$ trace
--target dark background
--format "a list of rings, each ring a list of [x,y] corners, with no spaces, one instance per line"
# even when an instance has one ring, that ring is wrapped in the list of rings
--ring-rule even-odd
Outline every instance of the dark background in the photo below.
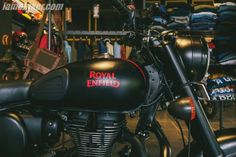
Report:
[[[68,24],[68,30],[88,30],[88,18],[89,14],[88,12],[89,10],[93,11],[93,5],[97,3],[98,4],[100,4],[100,17],[98,20],[98,29],[96,30],[102,30],[100,31],[107,30],[121,30],[122,28],[122,22],[123,22],[119,13],[115,8],[113,8],[111,0],[67,0],[66,6],[72,7],[72,18],[73,22]],[[138,8],[142,8],[142,0],[135,0],[136,7]],[[91,23],[92,29],[90,30],[94,30],[94,20],[92,17]]]

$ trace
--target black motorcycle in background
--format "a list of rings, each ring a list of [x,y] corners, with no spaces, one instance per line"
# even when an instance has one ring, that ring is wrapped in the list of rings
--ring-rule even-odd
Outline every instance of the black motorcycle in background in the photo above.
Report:
[[[236,156],[236,129],[226,129],[222,131],[213,132],[198,98],[196,90],[198,87],[197,83],[204,77],[209,65],[209,55],[206,42],[202,39],[189,36],[178,36],[175,31],[168,31],[162,32],[156,31],[155,27],[145,27],[128,35],[128,39],[134,46],[132,60],[110,59],[93,59],[72,63],[52,71],[34,81],[6,81],[0,83],[0,131],[0,155],[4,157],[40,157],[44,156],[51,157],[112,157],[113,147],[116,143],[129,143],[131,147],[123,149],[121,156],[128,156],[147,157],[148,153],[145,146],[145,141],[149,132],[153,132],[158,140],[160,147],[160,157],[171,157],[171,147],[166,136],[156,118],[156,109],[160,103],[169,102],[168,111],[174,117],[186,121],[193,142],[187,146],[179,153],[178,157],[190,156],[199,157],[203,156],[207,157]],[[126,124],[126,115],[139,110],[140,116],[135,133],[131,132]],[[73,141],[73,145],[69,145],[64,136],[68,134]]]

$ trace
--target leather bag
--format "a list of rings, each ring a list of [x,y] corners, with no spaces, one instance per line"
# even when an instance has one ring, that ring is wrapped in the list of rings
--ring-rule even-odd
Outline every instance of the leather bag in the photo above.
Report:
[[[35,40],[32,46],[25,57],[24,64],[26,68],[25,73],[24,71],[23,79],[27,79],[28,78],[31,71],[32,70],[33,70],[41,74],[45,74],[52,70],[62,66],[65,65],[67,60],[66,57],[64,50],[64,44],[61,31],[60,32],[60,37],[62,41],[62,44],[61,53],[56,53],[47,49],[41,48],[39,48],[40,39],[43,31],[47,16],[47,11],[45,11],[42,19],[40,23],[39,29],[36,36]]]

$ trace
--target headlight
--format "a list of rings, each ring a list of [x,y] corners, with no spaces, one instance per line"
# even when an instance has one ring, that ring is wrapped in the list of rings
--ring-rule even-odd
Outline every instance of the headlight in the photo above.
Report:
[[[210,54],[208,46],[206,42],[203,38],[188,36],[184,37],[177,37],[175,45],[177,51],[180,57],[180,59],[183,63],[188,77],[191,81],[201,81],[206,74],[208,70],[210,62]]]

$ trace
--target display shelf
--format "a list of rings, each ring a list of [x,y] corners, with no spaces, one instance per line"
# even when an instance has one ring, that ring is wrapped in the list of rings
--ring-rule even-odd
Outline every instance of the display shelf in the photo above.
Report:
[[[214,4],[216,2],[213,0],[192,0],[192,3],[195,4]]]
[[[40,23],[35,21],[34,21],[27,18],[20,14],[16,11],[12,11],[13,21],[15,23],[19,25],[19,23],[23,25],[34,25],[36,26]]]
[[[84,36],[123,36],[129,33],[129,31],[79,31],[73,30],[75,31],[66,31],[65,34],[66,35],[78,36],[76,35]]]

